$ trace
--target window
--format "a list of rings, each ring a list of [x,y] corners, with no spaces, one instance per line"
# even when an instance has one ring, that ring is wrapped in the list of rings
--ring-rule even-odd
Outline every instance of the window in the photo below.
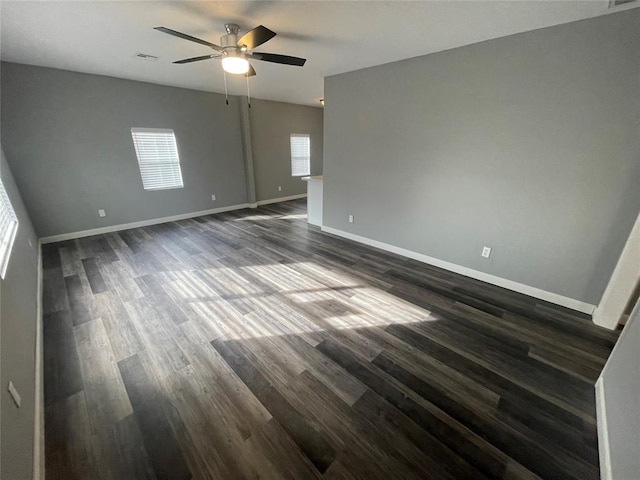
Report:
[[[10,255],[18,227],[18,220],[5,189],[4,185],[0,180],[0,276],[4,279],[9,260]]]
[[[172,129],[131,128],[131,132],[144,188],[146,190],[154,190],[178,188],[183,188],[183,183],[175,136]]]
[[[303,176],[310,175],[310,136],[307,134],[291,134],[290,138],[291,152],[291,171],[292,176]]]

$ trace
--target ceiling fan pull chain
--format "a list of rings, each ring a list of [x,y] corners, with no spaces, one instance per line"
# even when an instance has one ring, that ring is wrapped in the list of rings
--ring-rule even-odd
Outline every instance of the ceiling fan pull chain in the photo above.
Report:
[[[226,105],[229,105],[228,97],[227,86],[226,72],[223,70],[224,83],[225,89],[225,95]]]
[[[251,108],[251,100],[249,82],[249,78],[250,77],[246,76],[247,88],[248,108]]]

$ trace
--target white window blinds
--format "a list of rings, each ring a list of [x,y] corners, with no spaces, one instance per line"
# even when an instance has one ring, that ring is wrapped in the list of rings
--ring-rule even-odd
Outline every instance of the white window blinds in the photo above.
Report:
[[[291,152],[291,168],[292,176],[304,176],[310,174],[310,136],[307,134],[291,134],[290,138]]]
[[[155,190],[177,188],[183,188],[183,183],[175,136],[172,129],[131,128],[131,132],[144,188],[146,190]]]
[[[5,189],[4,185],[0,180],[0,276],[4,279],[11,251],[18,227],[18,220]]]

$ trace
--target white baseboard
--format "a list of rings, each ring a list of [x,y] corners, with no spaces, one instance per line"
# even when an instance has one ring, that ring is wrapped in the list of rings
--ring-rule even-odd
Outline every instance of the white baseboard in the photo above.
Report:
[[[38,246],[37,273],[37,283],[38,293],[36,301],[36,323],[35,368],[35,388],[34,411],[34,434],[33,457],[33,480],[45,480],[45,467],[44,454],[45,450],[44,423],[44,402],[43,379],[43,318],[42,307],[43,287],[42,260],[41,245],[39,241]]]
[[[307,196],[306,192],[302,194],[292,195],[288,196],[269,199],[257,201],[257,205],[259,206],[264,205],[283,202],[307,197]]]
[[[597,421],[598,443],[601,479],[604,480],[613,480],[612,471],[610,451],[608,426],[606,412],[606,407],[602,375],[597,381],[595,385],[596,395],[596,411]]]
[[[257,206],[287,201],[307,197],[306,193],[271,199],[263,200],[253,203],[247,203],[234,205],[212,209],[165,217],[151,219],[130,223],[114,225],[81,231],[72,232],[39,238],[41,244],[53,243],[80,238],[142,227],[186,219],[230,211],[248,208],[256,208]]]
[[[165,217],[157,218],[135,222],[115,225],[80,231],[50,236],[40,238],[40,243],[44,244],[57,242],[97,235],[130,229],[192,218],[202,216],[247,208],[251,208],[253,204],[244,203],[207,210],[188,213]]]
[[[431,265],[488,283],[514,291],[587,314],[592,314],[595,309],[594,305],[513,281],[475,270],[412,251],[396,246],[330,227],[322,226],[321,230],[328,233],[394,253]]]

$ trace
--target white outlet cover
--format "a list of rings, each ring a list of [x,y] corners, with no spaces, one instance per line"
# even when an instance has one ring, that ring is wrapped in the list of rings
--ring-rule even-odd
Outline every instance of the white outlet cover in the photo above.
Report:
[[[352,215],[348,215],[348,219],[349,223],[354,223],[354,216]]]
[[[216,196],[217,195],[213,194],[211,196],[212,201],[215,201],[216,200]]]
[[[100,209],[99,208],[98,213],[100,217],[105,217],[106,215],[106,213],[104,209]]]
[[[17,390],[12,382],[13,381],[9,381],[8,388],[8,390],[14,402],[19,409],[21,405],[21,398]]]
[[[482,257],[486,258],[490,258],[491,250],[493,250],[489,247],[484,246],[482,252]]]
[[[282,191],[282,186],[278,186],[278,191]]]

